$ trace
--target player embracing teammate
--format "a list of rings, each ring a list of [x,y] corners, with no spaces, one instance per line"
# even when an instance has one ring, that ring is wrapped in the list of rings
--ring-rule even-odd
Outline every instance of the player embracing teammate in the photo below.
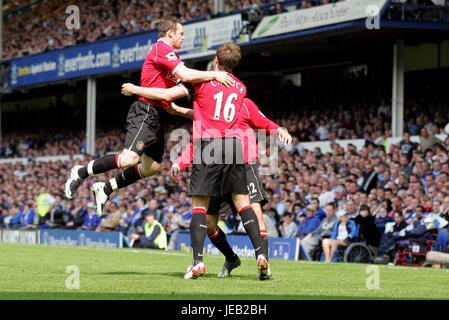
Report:
[[[181,108],[173,108],[169,103],[159,100],[153,100],[140,96],[132,105],[127,115],[127,132],[124,151],[114,154],[107,154],[100,158],[89,162],[86,166],[77,165],[72,168],[68,179],[65,184],[65,194],[68,199],[74,198],[79,187],[86,178],[116,169],[122,169],[110,181],[93,183],[92,190],[94,194],[98,214],[101,215],[108,198],[113,192],[159,172],[164,150],[164,127],[160,122],[163,112],[190,117],[189,109]],[[224,72],[197,71],[186,67],[174,50],[180,49],[184,40],[184,31],[180,22],[168,20],[162,20],[158,26],[159,40],[153,44],[144,61],[141,73],[141,87],[162,91],[169,89],[164,95],[164,100],[176,99],[188,94],[184,86],[176,85],[179,80],[192,83],[213,80],[229,85],[233,84],[233,79]]]
[[[243,101],[246,96],[246,88],[242,81],[230,73],[240,64],[241,56],[240,47],[232,43],[226,43],[220,47],[214,60],[214,71],[225,71],[232,76],[235,82],[233,86],[226,87],[215,81],[210,81],[194,85],[194,113],[193,136],[194,152],[192,170],[190,182],[190,193],[192,197],[192,219],[190,224],[191,242],[193,253],[193,263],[187,270],[184,279],[194,279],[204,274],[206,270],[203,260],[204,241],[207,234],[207,227],[206,216],[211,197],[217,197],[230,196],[233,204],[241,218],[245,229],[254,247],[259,272],[268,273],[268,261],[262,250],[262,241],[257,217],[250,203],[249,199],[241,138],[237,132],[240,114],[243,107]]]
[[[254,129],[262,130],[267,133],[277,133],[280,143],[285,144],[290,144],[292,139],[288,131],[264,116],[255,103],[248,98],[244,98],[242,111],[238,117],[239,121],[237,127],[241,134],[241,140],[243,144],[245,171],[250,202],[256,214],[260,230],[260,235],[262,239],[262,251],[264,255],[268,260],[268,235],[263,218],[262,208],[268,201],[263,184],[259,179],[257,162],[258,156],[258,149]],[[211,241],[219,250],[224,255],[226,259],[222,269],[218,275],[220,277],[229,277],[232,270],[240,266],[240,259],[234,252],[228,242],[226,235],[218,226],[219,215],[237,211],[231,200],[228,196],[213,196],[210,201],[207,213],[207,234]],[[186,170],[193,160],[193,144],[191,143],[183,152],[181,156],[173,163],[171,170],[172,177],[176,179],[176,175],[181,171]],[[265,272],[261,272],[259,276],[260,280],[265,280],[270,279],[272,274],[270,268]]]
[[[206,233],[226,258],[220,277],[229,276],[232,270],[240,265],[240,260],[234,253],[227,242],[225,234],[217,226],[218,214],[221,209],[229,210],[229,204],[241,215],[244,226],[254,246],[261,280],[269,279],[271,275],[268,265],[268,240],[262,216],[262,207],[266,202],[266,196],[257,174],[257,147],[253,128],[277,131],[281,143],[287,144],[291,142],[291,137],[285,128],[281,128],[264,116],[253,102],[246,98],[246,88],[240,80],[231,75],[235,81],[233,86],[228,88],[215,81],[210,81],[194,85],[194,118],[193,139],[195,147],[191,144],[183,153],[182,157],[173,164],[171,174],[175,179],[177,173],[193,162],[190,190],[192,196],[193,216],[191,224],[191,232],[194,261],[185,274],[185,279],[194,279],[206,273],[202,255]],[[215,71],[226,71],[230,73],[239,64],[241,57],[240,48],[237,44],[227,43],[219,47],[214,63]],[[153,99],[167,99],[171,91],[138,87],[131,84],[124,84],[122,92],[127,95],[136,94]],[[173,108],[180,108],[173,103]]]

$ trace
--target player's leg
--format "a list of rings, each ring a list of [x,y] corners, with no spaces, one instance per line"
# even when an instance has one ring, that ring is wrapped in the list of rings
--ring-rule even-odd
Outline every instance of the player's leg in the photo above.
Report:
[[[95,160],[91,160],[86,166],[76,165],[71,169],[69,178],[65,184],[65,194],[68,199],[72,199],[75,195],[77,190],[84,180],[90,176],[93,176],[107,172],[114,169],[125,168],[136,165],[139,161],[139,155],[134,152],[125,149],[120,153],[107,154]]]
[[[227,240],[226,234],[218,227],[219,215],[223,212],[229,212],[231,209],[225,200],[224,202],[222,197],[211,197],[208,211],[206,219],[207,223],[207,232],[208,236],[211,241],[215,246],[225,257],[225,261],[221,271],[218,275],[218,277],[229,277],[232,270],[240,266],[241,263],[238,257],[232,249]]]
[[[221,165],[203,163],[204,161],[203,157],[201,156],[201,163],[197,163],[194,158],[191,172],[190,185],[190,193],[192,197],[192,218],[190,224],[191,241],[193,252],[193,265],[188,268],[184,278],[189,279],[196,278],[195,272],[200,275],[205,273],[203,259],[204,240],[207,233],[206,216],[209,205],[210,196],[221,196],[220,190],[223,173]],[[195,149],[200,147],[201,155],[204,148],[211,143],[216,143],[214,139],[207,141],[199,141],[194,146]],[[198,152],[194,152],[194,157],[197,156]]]
[[[260,230],[258,221],[255,213],[251,205],[248,193],[246,169],[244,163],[243,151],[241,141],[237,139],[226,138],[222,140],[224,145],[222,172],[221,191],[222,196],[231,194],[232,198],[232,202],[236,210],[240,216],[244,227],[253,245],[257,261],[257,266],[260,273],[268,274],[268,262],[262,251],[262,241],[260,235]]]
[[[252,243],[258,260],[261,256],[265,261],[265,269],[269,268],[268,267],[268,263],[263,253],[262,248],[262,239],[260,235],[260,229],[257,217],[250,203],[248,194],[242,194],[232,193],[232,199],[234,204],[242,220],[243,225]]]
[[[101,214],[104,206],[111,194],[140,180],[158,173],[160,169],[160,164],[148,156],[143,154],[141,163],[127,168],[120,172],[116,173],[114,177],[105,183],[101,182],[96,183],[91,187],[94,194],[98,214]]]
[[[268,262],[269,259],[268,256],[268,235],[264,221],[262,207],[267,203],[268,203],[266,194],[262,183],[261,183],[257,173],[258,171],[257,165],[253,163],[245,164],[245,168],[247,180],[250,202],[257,217],[258,222],[260,230],[260,234],[262,241],[262,251]],[[268,266],[268,271],[265,279],[263,273],[261,273],[261,280],[266,280],[272,277],[272,272]]]
[[[268,234],[266,230],[266,227],[264,222],[263,217],[262,207],[260,203],[251,203],[251,207],[252,206],[257,218],[259,224],[260,234],[261,240],[262,252],[267,261],[269,260],[268,253],[269,244],[268,243]],[[267,280],[271,278],[272,278],[272,272],[269,265],[268,265],[266,273],[261,273],[260,276],[260,280]]]
[[[205,268],[203,260],[204,243],[207,232],[206,216],[207,210],[209,203],[209,196],[193,196],[192,201],[192,218],[190,224],[191,243],[193,254],[193,264],[189,266],[186,273],[184,277],[186,279],[195,279],[205,274]]]
[[[108,154],[95,160],[90,161],[86,166],[77,165],[71,169],[69,178],[65,184],[65,194],[68,199],[72,199],[75,195],[78,188],[87,177],[107,172],[108,171],[119,168],[125,168],[136,165],[139,161],[139,154],[132,148],[135,144],[138,137],[142,132],[141,127],[144,124],[149,113],[148,106],[140,102],[136,101],[131,106],[127,116],[127,136],[125,142],[125,149],[120,153]],[[146,106],[148,110],[144,110]]]
[[[155,107],[141,102],[137,102],[133,105],[135,110],[135,116],[128,116],[128,132],[125,141],[126,151],[125,156],[120,157],[120,165],[129,165],[126,169],[117,173],[112,179],[105,183],[101,182],[95,183],[92,187],[97,205],[97,213],[101,215],[105,204],[112,192],[114,192],[147,177],[155,174],[159,172],[164,150],[164,138],[163,129],[159,122],[159,114]],[[135,160],[141,157],[142,161],[140,164]]]
[[[268,260],[268,233],[267,233],[265,224],[263,219],[263,215],[262,208],[260,204],[261,203],[251,203],[251,205],[256,215],[258,222],[260,231],[260,235],[262,239],[262,249],[264,254],[267,258]]]

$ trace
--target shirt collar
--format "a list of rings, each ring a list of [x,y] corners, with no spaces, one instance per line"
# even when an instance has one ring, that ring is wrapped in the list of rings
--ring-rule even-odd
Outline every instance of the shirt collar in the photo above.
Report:
[[[173,49],[172,45],[171,45],[164,40],[163,39],[159,39],[158,41],[162,41],[163,42],[167,45]]]

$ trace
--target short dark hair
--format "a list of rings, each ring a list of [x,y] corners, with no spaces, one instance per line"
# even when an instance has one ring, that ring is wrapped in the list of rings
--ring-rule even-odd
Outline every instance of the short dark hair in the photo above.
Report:
[[[239,45],[231,42],[227,42],[219,47],[216,54],[219,65],[223,71],[231,72],[239,65],[241,58],[241,50]]]
[[[293,214],[291,212],[287,211],[285,212],[284,212],[283,216],[285,217],[286,216],[292,218],[293,216]]]
[[[335,209],[336,207],[336,205],[332,202],[330,202],[326,204],[326,206],[330,206]]]
[[[362,206],[361,204],[359,211],[367,211],[369,215],[370,213],[371,215],[371,211],[369,207],[370,206],[368,206],[364,204]]]
[[[166,19],[168,20],[162,20],[159,22],[158,29],[158,38],[165,37],[168,31],[171,30],[176,31],[177,27],[177,24],[181,24],[181,22],[180,21],[176,19],[170,20]]]

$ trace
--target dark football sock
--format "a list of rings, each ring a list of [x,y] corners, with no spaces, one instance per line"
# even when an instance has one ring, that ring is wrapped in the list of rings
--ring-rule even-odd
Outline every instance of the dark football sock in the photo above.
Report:
[[[211,235],[208,236],[211,241],[220,252],[225,256],[226,260],[226,261],[233,262],[236,260],[237,256],[232,249],[229,244],[227,240],[226,235],[220,228],[216,228],[218,229]]]
[[[268,234],[266,230],[261,230],[260,233],[260,235],[262,239],[262,251],[267,260],[268,260],[268,246],[269,248],[268,239]]]
[[[248,206],[239,211],[244,227],[254,247],[255,251],[256,258],[261,254],[263,254],[262,245],[262,239],[260,235],[260,230],[256,214],[251,206]]]
[[[104,156],[95,160],[90,161],[88,165],[83,167],[78,170],[78,175],[82,178],[80,179],[85,179],[89,176],[91,176],[103,173],[109,171],[113,169],[118,168],[117,160],[118,154],[108,154]]]
[[[198,263],[203,261],[203,257],[204,243],[207,231],[206,219],[206,215],[207,211],[202,208],[194,208],[192,211],[192,218],[190,223],[191,243],[192,248],[193,252],[194,265],[197,265]]]
[[[136,182],[137,181],[144,178],[140,173],[138,166],[140,165],[135,165],[135,166],[127,168],[121,172],[117,173],[114,178],[107,182],[104,189],[105,193],[109,196],[113,191],[116,191]]]

